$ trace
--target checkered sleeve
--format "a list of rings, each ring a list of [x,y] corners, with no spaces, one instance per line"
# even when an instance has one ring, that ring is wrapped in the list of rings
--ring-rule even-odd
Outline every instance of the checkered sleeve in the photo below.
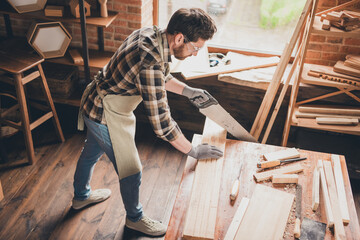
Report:
[[[172,119],[170,111],[168,104],[167,96],[165,88],[165,77],[159,65],[154,65],[147,68],[141,70],[139,74],[139,83],[138,88],[142,96],[145,110],[155,133],[158,137],[166,141],[173,141],[182,133],[176,122]]]

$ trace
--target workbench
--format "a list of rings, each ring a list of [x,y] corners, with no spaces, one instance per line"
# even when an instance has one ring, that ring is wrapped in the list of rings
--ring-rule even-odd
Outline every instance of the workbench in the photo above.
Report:
[[[253,176],[257,169],[257,164],[264,153],[272,152],[284,149],[284,147],[247,142],[235,140],[226,140],[226,144],[219,200],[215,233],[215,239],[223,239],[233,218],[242,198],[246,197],[251,199],[256,184],[262,184],[268,186],[290,193],[295,194],[295,184],[284,184],[275,186],[270,182],[266,182],[256,183]],[[186,214],[189,204],[196,164],[196,160],[188,157],[183,173],[182,179],[180,184],[165,238],[166,240],[181,239],[183,231]],[[298,149],[301,157],[306,157],[308,158],[300,163],[304,168],[303,172],[299,173],[299,182],[302,186],[302,219],[305,217],[321,222],[326,223],[326,218],[324,204],[322,195],[320,192],[320,202],[319,207],[316,212],[313,212],[311,207],[312,201],[312,171],[318,160],[330,160],[331,154]],[[345,189],[350,215],[350,223],[345,228],[347,239],[360,239],[360,229],[351,188],[345,160],[344,156],[340,156],[341,164],[344,180]],[[235,202],[231,202],[229,196],[233,182],[238,176],[240,164],[242,160],[244,160],[242,172],[240,178],[240,186],[239,194]],[[295,200],[294,202],[288,220],[283,239],[294,239],[293,232],[295,217]],[[334,236],[328,227],[326,231],[325,239],[334,239]]]

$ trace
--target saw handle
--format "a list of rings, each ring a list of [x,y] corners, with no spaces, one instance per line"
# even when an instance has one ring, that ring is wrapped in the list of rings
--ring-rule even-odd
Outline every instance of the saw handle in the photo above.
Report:
[[[258,168],[268,168],[280,165],[281,161],[279,160],[271,160],[273,161],[268,161],[262,162],[257,164]]]
[[[239,191],[240,184],[240,180],[238,179],[236,179],[233,184],[232,187],[230,195],[230,200],[235,201],[238,195]]]
[[[294,232],[294,237],[296,238],[300,238],[300,219],[298,218],[297,217],[295,221]]]

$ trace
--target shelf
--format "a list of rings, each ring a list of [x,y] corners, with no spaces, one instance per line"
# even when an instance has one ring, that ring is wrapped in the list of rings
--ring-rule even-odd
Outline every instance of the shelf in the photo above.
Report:
[[[80,23],[80,19],[72,16],[67,6],[65,6],[64,17],[50,17],[44,15],[44,10],[37,11],[25,13],[20,14],[13,9],[6,1],[0,1],[0,13],[15,16],[22,18],[33,19],[38,19],[54,21],[58,21],[68,23]],[[94,11],[91,11],[91,16],[86,17],[86,24],[101,27],[108,27],[116,18],[119,13],[112,11],[108,11],[108,17],[104,18],[99,16],[99,14]]]
[[[344,31],[340,29],[331,26],[330,30],[323,30],[322,27],[322,23],[320,20],[320,16],[315,16],[312,32],[312,33],[316,34],[332,36],[345,37],[356,37],[358,38],[360,34],[360,28],[357,29],[352,31]]]
[[[308,73],[310,69],[325,72],[323,73],[335,74],[340,76],[338,77],[354,78],[352,77],[347,75],[336,73],[333,71],[333,67],[320,65],[312,64],[306,64],[308,63],[304,64],[304,65],[301,77],[301,83],[316,85],[331,87],[334,87],[344,89],[349,89],[360,90],[360,86],[356,86],[344,83],[337,82],[315,77],[309,76]]]
[[[355,126],[333,125],[324,125],[318,124],[316,123],[316,119],[306,118],[296,118],[295,116],[295,112],[299,111],[297,105],[294,109],[294,112],[291,119],[291,125],[293,126],[309,128],[314,129],[322,130],[326,131],[330,131],[355,135],[360,135],[360,124],[359,124]]]
[[[101,51],[90,49],[89,50],[89,67],[92,68],[96,68],[100,69],[104,67],[107,64],[114,53],[112,52]],[[68,52],[67,52],[64,57],[59,58],[47,59],[47,61],[60,64],[78,66],[83,66],[83,64],[74,64],[73,61]],[[79,53],[83,53],[81,49],[78,49]]]

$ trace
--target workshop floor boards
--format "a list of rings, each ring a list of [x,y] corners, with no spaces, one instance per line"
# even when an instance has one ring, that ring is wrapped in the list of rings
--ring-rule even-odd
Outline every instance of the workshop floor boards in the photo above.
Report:
[[[106,157],[102,157],[96,166],[92,181],[92,188],[110,188],[113,193],[110,199],[97,205],[78,211],[71,209],[71,201],[73,194],[73,176],[77,160],[84,142],[85,135],[81,133],[72,133],[66,135],[66,142],[62,144],[54,142],[36,147],[36,152],[39,157],[37,162],[33,166],[26,165],[0,170],[0,178],[6,198],[0,204],[0,239],[124,239],[148,239],[124,227],[125,213],[119,191],[119,184],[113,167]],[[145,128],[138,130],[136,138],[140,156],[144,166],[141,190],[141,200],[146,214],[167,224],[168,223],[180,181],[186,158],[167,143],[155,137],[151,130]],[[360,180],[352,180],[352,186],[357,212],[360,219]],[[10,156],[16,155],[17,163],[24,160],[24,151],[9,152]]]

